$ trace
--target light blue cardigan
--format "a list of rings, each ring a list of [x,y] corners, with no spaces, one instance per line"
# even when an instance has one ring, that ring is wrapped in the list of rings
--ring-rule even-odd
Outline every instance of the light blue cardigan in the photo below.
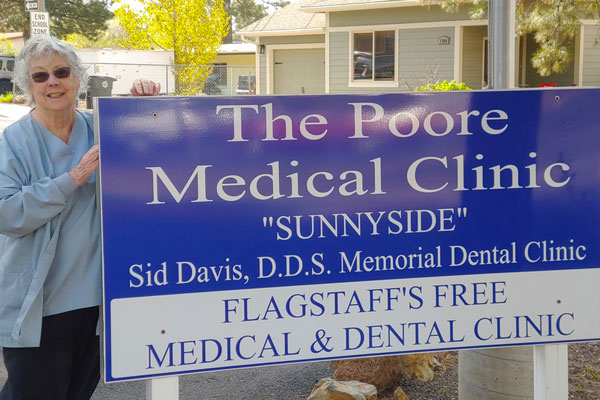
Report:
[[[42,138],[35,132],[31,115],[28,115],[6,128],[0,142],[0,347],[38,347],[40,342],[43,307],[43,285],[54,257],[61,226],[61,212],[66,206],[66,196],[75,191],[77,186],[67,173],[56,177]],[[92,114],[82,113],[88,126],[92,126]],[[92,130],[88,128],[88,135],[93,135]]]

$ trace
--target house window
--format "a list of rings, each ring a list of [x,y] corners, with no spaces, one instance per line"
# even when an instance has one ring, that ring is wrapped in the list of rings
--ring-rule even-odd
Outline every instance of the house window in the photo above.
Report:
[[[374,32],[362,32],[353,34],[353,81],[395,81],[395,31],[376,31]]]

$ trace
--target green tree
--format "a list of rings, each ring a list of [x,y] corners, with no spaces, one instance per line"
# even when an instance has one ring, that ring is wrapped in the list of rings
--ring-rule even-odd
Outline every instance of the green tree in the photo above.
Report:
[[[291,3],[287,0],[225,0],[225,8],[228,14],[232,17],[235,22],[235,30],[241,29],[266,16],[269,9],[279,9]]]
[[[123,29],[119,24],[119,22],[116,18],[109,21],[107,30],[102,35],[96,39],[91,39],[83,35],[75,33],[69,34],[62,38],[63,40],[68,43],[79,49],[84,48],[104,48],[108,47],[115,48],[119,48],[121,43],[123,42],[126,35]]]
[[[141,10],[134,10],[125,3],[115,10],[115,14],[126,34],[121,40],[121,45],[127,48],[142,49],[155,49],[172,50],[174,54],[176,89],[177,94],[184,95],[190,95],[197,94],[203,86],[206,79],[211,72],[211,68],[201,68],[197,66],[207,66],[212,63],[228,30],[228,23],[229,19],[223,7],[223,0],[139,0]]]
[[[600,0],[517,0],[517,10],[516,14],[517,26],[517,34],[529,33],[533,35],[540,48],[532,56],[532,64],[541,76],[549,76],[552,72],[561,73],[567,69],[573,60],[574,49],[573,44],[578,32],[579,19],[598,19],[600,12]],[[439,4],[444,11],[455,12],[462,6],[468,6],[471,19],[483,19],[487,17],[487,0],[430,0],[430,4]]]
[[[290,4],[290,1],[288,0],[262,0],[262,3],[267,5],[276,9],[282,8]]]
[[[267,6],[261,3],[258,3],[254,0],[231,0],[227,2],[226,11],[233,19],[235,23],[235,30],[245,27],[267,15]]]
[[[93,40],[99,38],[107,27],[107,21],[113,16],[108,7],[112,4],[111,0],[45,0],[46,9],[50,15],[51,33],[55,36],[62,38],[71,33],[78,33]],[[29,13],[25,11],[23,0],[0,0],[0,32],[23,32],[28,37],[30,28]]]

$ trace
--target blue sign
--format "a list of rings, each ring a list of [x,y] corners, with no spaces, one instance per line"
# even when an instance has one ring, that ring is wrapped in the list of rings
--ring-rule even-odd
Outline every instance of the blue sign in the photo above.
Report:
[[[358,95],[98,99],[97,113],[101,154],[101,193],[104,260],[106,379],[111,381],[288,362],[446,349],[588,340],[600,337],[600,322],[596,315],[600,300],[592,284],[600,275],[600,145],[599,90],[576,89]]]

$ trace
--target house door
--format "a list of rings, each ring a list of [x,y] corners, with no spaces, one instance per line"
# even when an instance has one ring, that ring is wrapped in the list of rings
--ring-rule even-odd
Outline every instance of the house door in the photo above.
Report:
[[[274,50],[273,55],[274,63],[273,68],[274,74],[273,81],[274,85],[273,90],[273,94],[321,94],[325,93],[325,53],[324,49],[287,49],[283,50]]]

